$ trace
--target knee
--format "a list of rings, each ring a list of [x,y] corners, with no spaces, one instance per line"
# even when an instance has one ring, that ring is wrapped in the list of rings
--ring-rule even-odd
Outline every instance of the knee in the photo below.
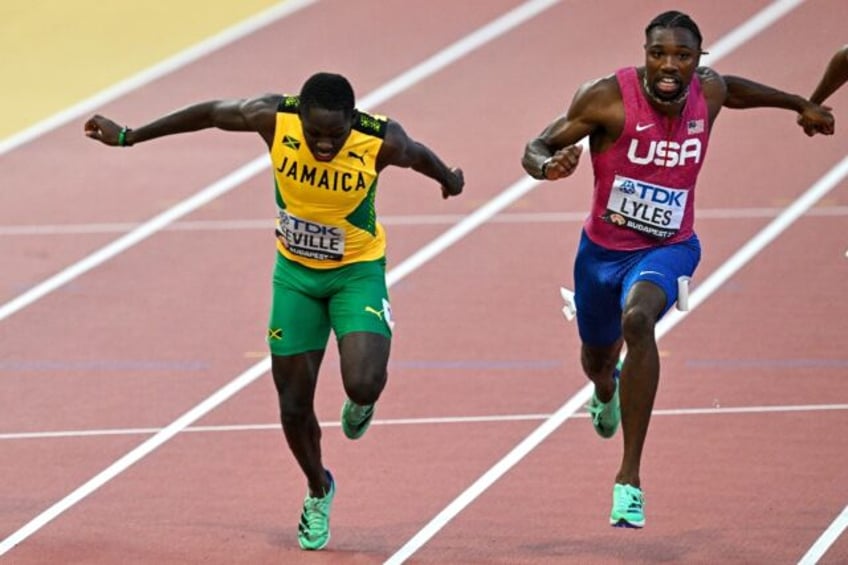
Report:
[[[385,386],[387,379],[387,373],[385,369],[374,369],[372,370],[357,370],[354,375],[350,375],[343,379],[345,384],[345,390],[348,397],[357,404],[364,405],[376,402]]]
[[[655,319],[652,315],[643,309],[638,307],[631,307],[625,311],[622,317],[622,333],[625,340],[628,344],[638,343],[644,340],[654,338]]]
[[[287,428],[300,427],[306,425],[314,416],[314,411],[311,404],[300,402],[292,398],[288,398],[284,395],[280,395],[279,400],[280,416],[283,426]]]

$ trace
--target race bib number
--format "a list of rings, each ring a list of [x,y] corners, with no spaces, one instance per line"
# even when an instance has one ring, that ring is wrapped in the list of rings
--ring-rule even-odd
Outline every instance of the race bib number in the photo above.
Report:
[[[280,210],[276,234],[287,250],[296,255],[318,260],[341,261],[344,255],[345,243],[345,233],[342,227],[327,225],[299,218],[288,213],[284,210]]]
[[[615,176],[604,219],[609,222],[660,239],[666,239],[673,236],[679,230],[682,223],[688,195],[688,190],[674,189],[621,176]]]

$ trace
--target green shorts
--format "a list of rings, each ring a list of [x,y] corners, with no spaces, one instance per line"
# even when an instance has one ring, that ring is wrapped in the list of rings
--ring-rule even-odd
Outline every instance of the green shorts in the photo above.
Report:
[[[278,253],[273,279],[273,294],[267,340],[272,354],[284,356],[325,349],[331,328],[338,339],[351,332],[372,332],[391,338],[392,319],[385,277],[385,259],[351,264],[331,269],[313,269],[292,261]]]

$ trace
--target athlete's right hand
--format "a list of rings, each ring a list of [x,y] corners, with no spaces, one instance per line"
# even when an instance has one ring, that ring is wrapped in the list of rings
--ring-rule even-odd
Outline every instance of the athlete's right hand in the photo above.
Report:
[[[550,180],[555,180],[569,176],[576,170],[583,149],[581,145],[570,145],[555,152],[549,159],[544,169],[545,173],[545,179]]]
[[[95,115],[85,122],[84,131],[86,136],[101,142],[107,145],[114,146],[118,146],[118,137],[122,127],[113,121],[100,115]]]

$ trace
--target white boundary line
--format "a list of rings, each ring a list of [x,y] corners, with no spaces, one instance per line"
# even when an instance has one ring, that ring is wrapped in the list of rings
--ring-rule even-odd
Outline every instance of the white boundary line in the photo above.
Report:
[[[184,429],[270,370],[270,358],[266,357],[156,434],[135,448],[0,542],[0,557],[54,519],[166,442]],[[503,34],[552,6],[560,0],[530,0],[493,21],[404,73],[362,100],[363,107],[379,103],[410,87],[488,42]],[[478,210],[442,234],[437,240],[418,251],[387,274],[387,284],[392,285],[399,281],[459,239],[455,234],[460,233],[464,235],[488,219]],[[487,203],[483,208],[492,215],[510,204],[538,183],[528,186],[527,180],[523,179],[507,189],[493,200],[502,208]],[[169,211],[150,221],[137,231],[144,229],[145,235],[132,243],[151,235],[166,223],[159,219],[168,216],[170,222],[179,217]],[[213,185],[218,186],[231,177],[242,177],[260,163],[267,166],[267,156],[263,155]],[[88,266],[87,270],[107,260],[129,246],[119,249],[113,244],[103,249],[112,248],[111,254]],[[211,200],[213,196],[206,195],[211,187],[192,197],[189,201]],[[14,310],[3,308],[9,314],[27,305],[23,304]],[[176,208],[187,209],[186,201]],[[130,238],[134,232],[118,241]],[[29,301],[41,298],[46,292]]]
[[[693,416],[710,415],[766,414],[833,411],[848,411],[848,404],[818,404],[816,405],[788,405],[698,408],[660,409],[652,411],[652,416]],[[495,423],[547,420],[552,414],[514,414],[510,415],[426,417],[416,418],[374,419],[371,426],[441,425],[446,424]],[[94,437],[138,435],[149,435],[161,432],[163,428],[119,428],[111,429],[75,430],[32,432],[0,433],[0,441],[55,439],[72,439]],[[279,431],[281,425],[277,422],[272,424],[241,424],[192,426],[184,428],[180,433],[211,433],[265,431]],[[335,428],[340,426],[339,422],[320,422],[321,428]],[[588,418],[588,413],[581,412],[571,416],[575,418]]]
[[[816,565],[833,544],[848,527],[848,505],[842,511],[808,551],[799,561],[799,565]]]
[[[129,222],[108,223],[8,225],[0,225],[0,237],[74,235],[87,235],[107,233],[124,233],[140,226],[142,224]],[[181,231],[268,230],[273,221],[271,218],[257,219],[203,220],[173,222],[163,229],[171,231]],[[586,217],[585,211],[575,212],[523,212],[501,213],[491,219],[490,223],[525,223],[529,224],[583,222]],[[752,207],[750,208],[706,208],[698,211],[698,220],[744,220],[774,218],[782,212],[784,208],[770,207]],[[460,221],[464,214],[402,214],[400,215],[380,215],[380,223],[386,226],[450,225]],[[848,216],[848,206],[836,205],[811,209],[805,215],[809,217],[841,217]]]
[[[312,4],[318,0],[286,0],[263,11],[155,65],[29,127],[0,141],[0,156],[55,129],[92,112],[98,108],[132,91],[152,82],[200,59],[215,51]]]
[[[151,236],[173,222],[237,187],[268,167],[269,163],[267,152],[258,157],[187,199],[144,223],[135,229],[6,303],[0,306],[0,322],[8,317]],[[529,0],[451,45],[419,64],[409,69],[363,98],[358,106],[364,110],[376,106],[388,100],[400,92],[414,85],[552,6],[561,0]],[[527,183],[518,196],[535,185]]]

